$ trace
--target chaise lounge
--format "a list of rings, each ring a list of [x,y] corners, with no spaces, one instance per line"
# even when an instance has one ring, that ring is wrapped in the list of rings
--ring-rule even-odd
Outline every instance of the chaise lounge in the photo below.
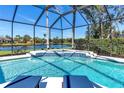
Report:
[[[19,76],[16,78],[6,86],[4,87],[7,88],[38,88],[39,87],[39,83],[42,77],[40,76]]]
[[[91,81],[85,76],[79,76],[69,75],[65,75],[63,78],[63,82],[64,80],[63,84],[63,88],[94,88],[94,87]]]

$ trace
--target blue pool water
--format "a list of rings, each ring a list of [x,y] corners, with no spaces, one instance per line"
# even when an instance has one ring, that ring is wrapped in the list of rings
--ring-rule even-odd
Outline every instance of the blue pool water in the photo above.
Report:
[[[6,61],[0,62],[0,83],[3,83],[12,80],[16,77],[21,74],[24,75],[39,75],[51,77],[61,77],[68,74],[71,75],[85,75],[92,81],[111,88],[117,87],[116,88],[124,87],[124,64],[115,63],[110,61],[104,60],[95,59],[84,57],[69,57],[51,56],[44,56],[42,57],[34,57],[21,59],[13,60]]]

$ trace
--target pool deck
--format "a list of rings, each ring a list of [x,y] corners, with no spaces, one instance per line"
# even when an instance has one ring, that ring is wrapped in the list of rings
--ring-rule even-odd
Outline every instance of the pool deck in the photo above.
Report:
[[[117,62],[124,63],[124,58],[120,58],[107,56],[97,56],[96,58],[100,59],[104,59],[113,61]]]
[[[0,61],[9,60],[22,58],[27,58],[32,56],[28,54],[22,54],[24,55],[20,55],[8,56],[0,57]]]

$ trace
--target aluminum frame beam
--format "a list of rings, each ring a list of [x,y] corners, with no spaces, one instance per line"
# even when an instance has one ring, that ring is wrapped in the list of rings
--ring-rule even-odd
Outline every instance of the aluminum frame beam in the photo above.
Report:
[[[22,24],[33,26],[34,24],[25,23],[16,21],[13,21],[13,23]],[[12,23],[12,21],[11,20],[1,19],[0,20],[1,21],[3,21]],[[46,26],[38,25],[36,25],[36,27],[40,27],[47,28]],[[52,28],[50,29],[62,30],[59,28],[54,28],[56,27]],[[48,28],[50,28],[49,26]]]
[[[25,23],[23,22],[13,21],[13,23],[23,24],[28,25],[29,25],[33,26],[34,24]],[[121,18],[116,18],[110,20],[112,21],[116,21],[117,20],[124,19],[124,17],[119,17]],[[0,21],[10,22],[11,24],[12,20],[0,19]],[[47,28],[46,26],[38,25],[36,25],[36,27],[40,27]],[[79,27],[88,26],[86,25],[79,25],[81,26],[76,26],[75,28]],[[50,29],[62,30],[59,28],[54,28],[56,27],[52,28]],[[63,30],[71,29],[71,27],[67,28],[63,28]],[[109,20],[103,20],[105,21],[101,21],[104,22],[111,21]],[[95,23],[98,24],[100,23]],[[91,25],[93,24],[88,24]],[[48,28],[50,28],[49,26]]]
[[[72,27],[72,22],[71,24],[63,15],[63,17],[67,23],[69,23]]]
[[[63,49],[63,33],[62,24],[63,26],[62,20],[62,16],[60,20],[61,28],[61,45]]]
[[[35,44],[36,41],[35,38],[36,33],[35,26],[33,26],[33,38],[34,46],[33,44],[34,48],[35,51],[36,47],[35,49],[36,42]]]
[[[83,5],[78,8],[76,8],[65,13],[60,16],[64,16],[77,11],[82,9],[88,7],[88,5],[84,6]]]
[[[72,33],[72,49],[76,48],[75,47],[75,28],[76,16],[76,12],[73,12],[73,20]]]
[[[14,28],[13,30],[14,26],[14,22],[17,11],[18,7],[16,4],[15,8],[12,20],[11,31],[11,39],[12,51],[12,55],[14,52],[13,45],[14,41],[13,36],[13,32]]]
[[[60,14],[54,11],[50,10],[48,10],[49,12],[54,13],[60,15]],[[34,5],[33,6],[40,9],[44,10],[46,10],[38,6]],[[53,7],[53,6],[52,5],[52,7]],[[50,8],[51,8],[51,7],[50,6]]]
[[[38,18],[34,24],[35,27],[36,25],[39,21],[41,17],[42,17],[45,12],[45,10],[42,10],[42,11]]]
[[[50,29],[48,28],[49,24],[49,23],[48,10],[46,10],[46,25],[47,29],[46,30],[47,39],[46,46],[47,44],[47,49],[51,48],[50,47]]]
[[[88,26],[87,24],[85,25],[75,26],[75,28],[83,27]],[[73,29],[71,28],[73,27],[68,27],[70,28],[64,28],[63,30]],[[93,24],[88,24],[91,25]]]
[[[78,11],[82,18],[83,18],[87,25],[89,25],[88,21],[87,21],[83,15],[82,15],[80,11]]]
[[[38,23],[43,14],[44,14],[45,10],[42,10],[42,11],[35,23],[34,22],[33,28],[34,32],[33,30],[33,35],[34,45],[34,49],[35,51],[36,40],[35,39],[36,35],[35,37],[36,33],[35,28],[37,23]]]
[[[52,25],[51,23],[50,29],[53,28],[53,27],[61,17],[60,15],[53,23]]]

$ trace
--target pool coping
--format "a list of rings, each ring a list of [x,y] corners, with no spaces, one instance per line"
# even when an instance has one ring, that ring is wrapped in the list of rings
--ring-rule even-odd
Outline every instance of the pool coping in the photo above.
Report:
[[[105,56],[98,55],[95,53],[91,51],[77,50],[67,50],[66,52],[64,51],[60,52],[62,51],[56,51],[61,54],[61,53],[65,52],[63,53],[75,53],[73,52],[77,53],[81,53],[84,54],[88,57],[90,57],[96,59],[108,60],[114,62],[119,63],[123,63],[124,65],[124,58],[119,58],[115,57]],[[45,52],[50,53],[54,53],[54,51],[49,50],[47,51],[42,52],[44,51],[35,51],[29,52],[33,55],[36,55],[38,53],[44,53]]]
[[[63,50],[54,50],[50,49],[52,50],[42,50],[32,51],[29,53],[24,54],[22,55],[18,55],[8,56],[0,57],[0,62],[3,61],[12,60],[17,59],[28,58],[32,56],[32,55],[36,56],[36,54],[41,53],[55,53],[55,51],[60,54],[63,53],[80,53],[84,54],[88,57],[95,59],[108,60],[113,62],[120,63],[124,64],[124,58],[119,58],[115,57],[105,56],[98,55],[95,53],[91,51],[79,50],[73,50],[69,49]]]
[[[119,63],[124,64],[124,58],[120,58],[107,56],[97,56],[96,59],[106,60],[111,61],[117,63]]]
[[[13,60],[26,58],[30,58],[32,56],[28,54],[24,54],[22,55],[18,55],[10,56],[0,57],[0,62],[4,61]]]

